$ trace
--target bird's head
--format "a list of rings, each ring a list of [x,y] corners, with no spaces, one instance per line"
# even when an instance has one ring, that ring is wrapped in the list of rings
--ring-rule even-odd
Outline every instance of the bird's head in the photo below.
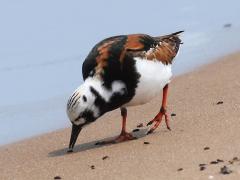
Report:
[[[67,114],[72,124],[72,131],[69,145],[69,149],[72,150],[75,144],[77,139],[80,132],[83,127],[84,126],[94,121],[99,117],[101,113],[99,108],[96,104],[96,100],[97,98],[92,91],[91,87],[90,87],[85,84],[83,84],[79,87],[78,87],[70,97],[67,104]]]
[[[114,81],[109,89],[105,88],[102,80],[97,77],[91,78],[91,77],[86,79],[82,85],[76,89],[69,99],[67,105],[67,113],[70,120],[72,124],[72,131],[69,146],[69,150],[72,150],[75,144],[82,127],[94,121],[102,115],[107,112],[114,109],[116,105],[112,107],[110,106],[111,104],[112,97],[119,97],[123,96],[126,92],[126,87],[124,83],[120,81]]]

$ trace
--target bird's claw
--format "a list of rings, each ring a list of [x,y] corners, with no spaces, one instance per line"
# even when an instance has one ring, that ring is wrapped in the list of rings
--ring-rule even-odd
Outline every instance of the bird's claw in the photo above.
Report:
[[[95,143],[95,145],[103,145],[110,144],[114,144],[130,140],[135,140],[138,138],[136,137],[131,134],[126,132],[122,132],[116,139],[105,141],[103,141]]]
[[[147,135],[150,134],[158,127],[162,120],[163,116],[165,117],[165,123],[167,127],[168,130],[171,131],[171,129],[169,125],[169,118],[167,112],[166,114],[166,110],[165,112],[161,112],[155,116],[155,118],[147,123],[147,127],[148,126],[152,124],[154,123],[152,122],[156,122],[156,123],[147,133]]]
[[[167,128],[170,132],[171,130],[171,129],[168,125]]]

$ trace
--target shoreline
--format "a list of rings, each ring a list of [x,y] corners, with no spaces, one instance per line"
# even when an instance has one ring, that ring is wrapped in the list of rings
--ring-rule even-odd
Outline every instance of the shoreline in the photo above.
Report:
[[[238,143],[240,125],[239,120],[240,114],[239,110],[240,106],[240,99],[238,89],[240,89],[240,81],[238,78],[240,67],[240,52],[222,57],[218,60],[202,66],[189,72],[174,77],[170,85],[168,108],[169,113],[175,113],[176,116],[171,117],[170,124],[173,130],[168,132],[163,121],[160,126],[153,135],[145,136],[145,127],[135,134],[139,137],[137,140],[113,145],[103,146],[95,146],[94,144],[98,141],[118,135],[121,125],[120,112],[116,110],[103,116],[100,120],[85,128],[80,135],[76,145],[75,152],[71,154],[66,154],[70,133],[70,128],[58,130],[12,143],[0,146],[0,168],[1,170],[0,179],[52,179],[56,176],[60,176],[63,179],[114,179],[140,179],[144,177],[148,179],[208,179],[210,175],[217,179],[227,178],[230,179],[239,179],[240,173],[240,161],[229,165],[228,161],[233,159],[236,155],[240,159],[240,143]],[[161,104],[161,92],[159,97],[145,105],[129,108],[129,114],[127,124],[128,131],[132,131],[140,123],[146,124],[153,117],[159,109]],[[219,174],[220,169],[223,165],[227,165],[234,172],[226,176]],[[199,164],[207,164],[204,170],[199,171]],[[210,164],[217,159],[225,161],[215,164]],[[101,160],[105,156],[109,156],[106,160]],[[90,169],[93,164],[96,169]],[[151,144],[144,144],[145,141]]]

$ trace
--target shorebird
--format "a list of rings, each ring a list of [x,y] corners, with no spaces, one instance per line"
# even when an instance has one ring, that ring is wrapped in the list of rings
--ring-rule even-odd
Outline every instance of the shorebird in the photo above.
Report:
[[[72,129],[69,147],[69,151],[72,151],[79,134],[83,127],[93,122],[106,113],[120,107],[122,119],[122,129],[121,134],[115,139],[101,143],[115,143],[135,139],[132,134],[126,132],[127,107],[145,104],[157,96],[162,90],[163,94],[162,102],[160,110],[157,114],[147,125],[155,124],[147,133],[151,133],[160,125],[163,116],[167,127],[170,131],[169,121],[169,117],[166,110],[168,88],[172,74],[171,67],[173,60],[177,54],[181,43],[179,36],[183,31],[179,31],[168,35],[155,37],[144,34],[136,34],[115,36],[103,40],[94,46],[86,58],[82,66],[82,72],[84,83],[73,92],[68,101],[67,106],[67,113],[72,125]]]

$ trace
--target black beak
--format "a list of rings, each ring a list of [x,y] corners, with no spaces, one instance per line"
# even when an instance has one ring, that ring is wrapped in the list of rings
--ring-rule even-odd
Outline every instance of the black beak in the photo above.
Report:
[[[69,146],[69,151],[72,151],[77,139],[79,134],[82,129],[82,126],[80,125],[74,125],[73,123],[72,128],[71,136]]]

